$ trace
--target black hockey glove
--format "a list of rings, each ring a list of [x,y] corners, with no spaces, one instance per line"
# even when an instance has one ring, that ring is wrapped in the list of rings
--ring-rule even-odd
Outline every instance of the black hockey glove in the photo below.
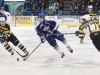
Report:
[[[2,37],[0,37],[0,41],[3,42],[7,41],[6,40],[6,37],[4,36]]]
[[[75,35],[78,36],[79,35],[79,31],[75,31]]]

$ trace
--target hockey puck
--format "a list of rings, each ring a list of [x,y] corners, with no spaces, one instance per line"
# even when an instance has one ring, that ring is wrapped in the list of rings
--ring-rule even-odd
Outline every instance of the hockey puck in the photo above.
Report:
[[[17,61],[19,61],[19,58],[17,58]]]

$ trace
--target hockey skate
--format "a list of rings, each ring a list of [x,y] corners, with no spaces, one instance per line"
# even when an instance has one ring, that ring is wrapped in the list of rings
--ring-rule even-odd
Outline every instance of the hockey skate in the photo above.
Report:
[[[65,55],[62,51],[61,56],[62,59],[63,57],[64,59]]]
[[[73,53],[73,49],[69,46],[67,47],[70,52]]]
[[[28,50],[26,53],[25,51],[25,56],[23,57],[27,57],[29,53]]]
[[[83,40],[80,40],[80,44],[84,43],[83,42]]]
[[[11,55],[14,55],[14,52],[12,52]]]

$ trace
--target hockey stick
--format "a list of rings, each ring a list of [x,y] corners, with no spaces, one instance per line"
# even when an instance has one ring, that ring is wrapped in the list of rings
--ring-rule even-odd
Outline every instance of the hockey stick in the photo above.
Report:
[[[74,33],[61,33],[65,35],[68,34],[76,34]]]
[[[27,53],[26,55],[22,55],[12,47],[10,46],[15,52],[23,58],[27,56]]]
[[[28,59],[31,55],[41,44],[40,42],[38,46],[36,46],[36,47],[27,57],[23,59],[24,61]]]
[[[63,33],[61,34],[50,34],[53,35],[61,35],[64,34],[62,35],[71,34],[76,34],[74,33]]]

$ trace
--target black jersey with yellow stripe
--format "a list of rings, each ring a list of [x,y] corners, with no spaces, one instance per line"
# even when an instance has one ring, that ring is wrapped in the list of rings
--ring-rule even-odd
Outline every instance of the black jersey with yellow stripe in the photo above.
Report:
[[[2,30],[2,34],[6,37],[7,40],[9,36],[10,37],[11,32],[10,31],[10,26],[7,24],[5,24],[5,26],[0,25],[0,29]]]

